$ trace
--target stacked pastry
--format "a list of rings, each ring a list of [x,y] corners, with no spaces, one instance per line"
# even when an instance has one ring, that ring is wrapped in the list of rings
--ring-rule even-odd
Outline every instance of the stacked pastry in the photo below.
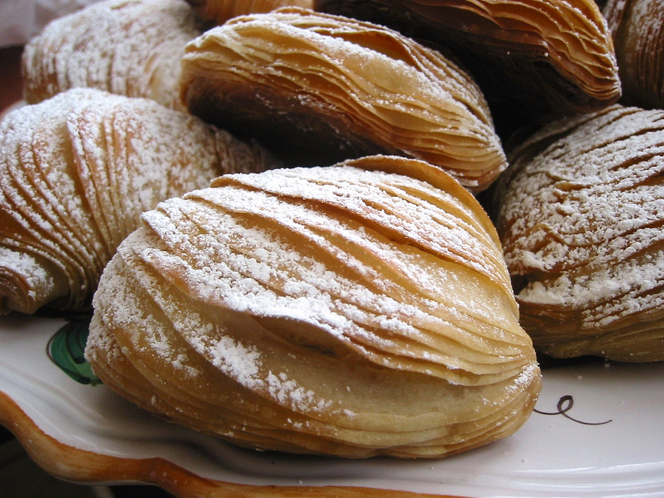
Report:
[[[521,311],[521,323],[531,335],[538,349],[554,357],[594,355],[622,361],[639,362],[664,360],[664,253],[662,249],[664,215],[664,111],[615,106],[592,115],[561,120],[546,127],[519,146],[511,155],[512,167],[501,180],[497,196],[499,207],[497,222]]]
[[[94,292],[88,359],[105,383],[138,405],[162,417],[246,447],[357,458],[373,456],[440,457],[467,450],[510,435],[528,420],[541,386],[533,341],[548,354],[606,354],[619,359],[628,343],[639,361],[661,360],[659,278],[648,271],[659,266],[656,206],[644,201],[659,196],[656,162],[659,146],[655,113],[635,120],[636,110],[610,106],[621,95],[616,60],[608,25],[593,2],[486,1],[450,2],[385,1],[317,3],[332,14],[304,8],[300,0],[250,2],[185,0],[108,0],[52,24],[25,49],[26,98],[37,103],[3,121],[0,208],[2,261],[11,262],[0,275],[3,309],[30,313],[47,304],[73,310],[86,306]],[[576,113],[513,150],[510,170],[490,105],[513,104],[538,125],[555,113]],[[473,195],[496,185],[499,232]],[[630,207],[634,216],[600,222],[605,194]],[[377,11],[394,20],[394,7],[408,7],[391,28],[372,22]],[[566,337],[576,344],[607,330],[602,346],[572,349]],[[589,294],[583,285],[612,282],[601,296]],[[566,235],[551,237],[565,216],[574,221]],[[442,24],[452,26],[445,39],[429,37]],[[594,203],[581,202],[594,197],[590,178],[602,185]],[[277,170],[270,153],[289,161]],[[566,317],[562,328],[550,317]],[[65,181],[52,180],[58,168]]]
[[[660,0],[608,0],[603,9],[614,40],[617,60],[620,68],[620,77],[623,87],[624,103],[645,108],[662,108],[664,104],[664,66],[661,61],[664,50],[664,3]]]
[[[664,192],[661,180],[664,144],[662,104],[663,86],[661,60],[663,45],[661,14],[664,5],[661,1],[609,0],[603,9],[614,40],[624,94],[620,105],[582,116],[562,118],[549,124],[526,139],[514,142],[515,148],[510,154],[511,167],[501,179],[496,194],[497,222],[521,311],[521,323],[533,338],[536,348],[553,357],[564,358],[592,355],[625,362],[664,361],[664,314],[661,233]]]
[[[555,116],[598,110],[616,101],[621,96],[621,84],[612,36],[606,21],[594,0],[354,0],[317,0],[313,3],[318,10],[384,24],[420,40],[426,40],[453,53],[480,84],[498,118],[501,133],[508,133],[525,124],[540,125]],[[617,5],[625,2],[616,0]]]
[[[61,93],[42,103],[21,107],[7,114],[0,123],[0,314],[16,311],[31,313],[46,305],[68,310],[82,310],[88,307],[102,271],[121,241],[137,226],[140,214],[166,198],[208,185],[211,179],[226,172],[259,171],[271,166],[269,156],[259,147],[251,147],[189,115],[166,108],[151,100],[125,97],[89,88],[80,88]]]
[[[529,416],[540,388],[540,374],[531,341],[518,322],[518,313],[495,230],[477,201],[454,180],[427,163],[397,157],[375,156],[329,167],[280,169],[253,175],[229,175],[215,180],[212,187],[171,199],[143,215],[143,226],[125,240],[102,276],[86,354],[98,375],[110,386],[145,409],[185,425],[252,448],[335,455],[356,458],[380,455],[407,457],[439,457],[474,448],[513,433]]]
[[[185,0],[105,0],[51,22],[43,31],[26,45],[23,58],[23,69],[25,84],[25,100],[29,103],[40,102],[70,88],[90,87],[122,95],[154,99],[166,107],[185,110],[179,98],[178,86],[181,58],[186,44],[202,32],[201,23]]]
[[[486,189],[506,167],[504,153],[483,94],[469,75],[448,58],[393,30],[348,18],[318,13],[303,9],[283,8],[272,13],[238,17],[208,31],[188,45],[182,63],[182,95],[191,112],[241,137],[253,137],[296,164],[332,162],[373,153],[396,154],[426,160],[453,175],[465,186],[477,191]]]

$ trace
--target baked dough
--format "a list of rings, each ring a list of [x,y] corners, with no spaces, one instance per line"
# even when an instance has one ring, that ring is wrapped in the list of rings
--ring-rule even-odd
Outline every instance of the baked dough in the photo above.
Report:
[[[664,0],[609,0],[602,9],[612,33],[623,91],[622,104],[647,108],[664,108],[664,27]]]
[[[123,238],[137,227],[139,214],[166,198],[207,186],[212,178],[227,172],[264,170],[270,163],[267,154],[257,147],[251,147],[187,114],[166,108],[151,100],[117,96],[97,89],[71,89],[39,104],[23,106],[8,113],[0,123],[0,315],[15,311],[33,313],[46,304],[66,310],[81,310],[88,306],[102,270]]]
[[[214,180],[212,187],[167,200],[142,216],[144,224],[126,239],[105,271],[96,294],[86,356],[103,382],[143,408],[175,422],[250,448],[359,458],[380,455],[404,457],[440,457],[477,447],[514,433],[528,418],[540,390],[540,373],[530,338],[519,325],[517,308],[494,227],[473,196],[450,177],[429,164],[399,157],[373,156],[326,167],[276,169],[254,175],[227,175]]]
[[[313,0],[187,0],[201,19],[215,25],[220,25],[232,18],[241,15],[260,13],[266,13],[281,7],[292,6],[313,9]]]
[[[182,84],[183,99],[192,113],[240,137],[254,137],[293,165],[325,164],[375,153],[400,155],[425,160],[450,173],[469,189],[480,191],[489,186],[506,166],[505,156],[483,95],[469,75],[442,55],[388,28],[351,19],[294,8],[283,8],[269,13],[235,17],[222,26],[211,29],[187,45],[183,59]]]
[[[520,307],[522,324],[532,337],[537,350],[559,358],[593,355],[621,361],[640,362],[664,360],[664,161],[664,111],[613,106],[599,113],[567,119],[553,123],[527,140],[510,155],[510,168],[501,179],[497,191],[498,216],[497,224]]]
[[[524,123],[539,124],[550,121],[551,117],[598,110],[617,101],[622,93],[619,69],[610,30],[595,0],[315,0],[315,9],[379,23],[399,30],[408,36],[435,43],[453,53],[477,80],[489,101],[503,137],[507,133],[505,121],[510,121],[508,130]]]
[[[25,46],[23,57],[23,74],[25,82],[25,100],[32,104],[45,100],[67,89],[78,87],[90,87],[125,96],[151,98],[169,108],[186,110],[179,98],[178,84],[181,58],[186,44],[202,32],[200,22],[187,2],[183,0],[103,0],[51,22]]]

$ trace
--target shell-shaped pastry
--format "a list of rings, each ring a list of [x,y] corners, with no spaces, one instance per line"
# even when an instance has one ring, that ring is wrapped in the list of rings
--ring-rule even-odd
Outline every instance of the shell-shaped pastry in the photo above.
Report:
[[[53,21],[26,45],[23,56],[23,74],[25,82],[25,100],[29,103],[38,103],[66,90],[77,87],[90,87],[125,96],[151,98],[169,108],[185,110],[179,98],[179,85],[180,62],[186,44],[202,32],[192,8],[183,0],[104,0]]]
[[[612,33],[623,91],[622,103],[647,108],[664,108],[664,0],[609,0],[603,10]]]
[[[282,7],[290,6],[313,9],[313,0],[187,0],[201,19],[215,25],[220,25],[232,18],[237,16],[258,13],[267,13]]]
[[[594,0],[315,0],[315,9],[382,23],[415,37],[429,39],[452,51],[472,73],[491,102],[510,116],[521,115],[531,118],[537,111],[545,114],[587,112],[599,109],[617,101],[622,93],[613,43],[606,22]]]
[[[468,75],[441,54],[384,27],[347,18],[317,13],[305,9],[283,8],[270,13],[236,17],[222,26],[211,29],[188,45],[183,59],[182,92],[191,112],[240,137],[255,137],[264,145],[299,165],[326,164],[372,154],[402,155],[427,161],[450,173],[468,188],[479,191],[486,188],[506,167],[504,153],[483,94]]]
[[[190,115],[166,108],[151,100],[119,96],[92,89],[73,89],[38,104],[24,106],[10,112],[0,121],[0,315],[15,311],[30,313],[47,304],[66,310],[80,310],[87,306],[103,269],[124,237],[137,227],[140,213],[156,206],[159,201],[208,185],[211,179],[226,172],[259,171],[267,167],[267,156],[257,148],[252,148]]]
[[[594,355],[622,361],[639,362],[664,360],[664,158],[664,111],[634,108],[615,105],[597,114],[562,120],[534,135],[510,155],[511,166],[499,182],[497,223],[521,312],[521,324],[533,338],[536,349],[555,357]]]
[[[381,454],[402,457],[439,457],[473,448],[514,433],[529,416],[540,389],[540,373],[531,340],[519,325],[518,312],[495,230],[475,198],[452,178],[424,162],[393,156],[371,156],[326,167],[276,169],[254,175],[229,175],[216,179],[210,187],[168,200],[143,215],[144,225],[125,240],[101,277],[86,355],[103,382],[144,408],[173,421],[247,447],[358,458]]]

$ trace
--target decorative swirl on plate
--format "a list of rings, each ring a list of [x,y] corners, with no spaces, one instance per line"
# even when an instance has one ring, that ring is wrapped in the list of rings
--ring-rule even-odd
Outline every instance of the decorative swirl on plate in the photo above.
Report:
[[[612,422],[612,419],[607,420],[602,422],[586,422],[572,417],[567,413],[572,409],[574,402],[573,395],[563,395],[559,400],[556,406],[557,411],[553,412],[546,412],[536,409],[532,410],[536,413],[543,415],[562,415],[566,418],[580,424],[587,425],[604,425]]]

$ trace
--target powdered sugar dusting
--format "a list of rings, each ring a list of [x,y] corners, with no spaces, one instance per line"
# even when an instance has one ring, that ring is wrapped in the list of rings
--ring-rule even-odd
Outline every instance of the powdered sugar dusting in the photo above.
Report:
[[[161,241],[160,247],[145,247],[140,256],[160,273],[176,275],[179,283],[193,299],[251,316],[286,319],[312,324],[351,348],[358,348],[381,362],[391,363],[391,355],[407,356],[422,362],[421,368],[431,370],[431,363],[446,365],[446,375],[457,378],[456,370],[477,368],[466,361],[460,351],[469,348],[478,354],[491,344],[503,343],[506,360],[523,346],[523,336],[513,334],[515,315],[502,315],[498,310],[511,307],[509,294],[490,294],[477,285],[477,299],[461,298],[439,286],[444,281],[421,258],[441,258],[491,281],[505,269],[491,267],[491,256],[500,268],[500,251],[488,237],[473,238],[464,223],[455,226],[450,215],[444,216],[443,195],[438,205],[410,204],[402,198],[394,207],[377,201],[398,198],[376,187],[393,183],[393,191],[401,181],[409,185],[409,195],[414,197],[418,187],[431,194],[426,184],[394,175],[337,166],[329,177],[327,168],[275,170],[257,175],[228,175],[226,186],[192,192],[180,199],[170,199],[142,216]],[[445,330],[449,337],[428,335],[419,327]],[[422,217],[405,224],[398,217],[421,212]],[[334,200],[344,189],[352,192],[340,202]],[[446,244],[459,251],[438,250]],[[406,346],[409,341],[417,341],[419,348]],[[458,285],[464,279],[447,278]],[[434,281],[429,289],[426,284],[427,278]],[[480,228],[466,220],[479,234]],[[332,179],[344,186],[339,190]]]
[[[378,227],[407,240],[413,245],[423,247],[444,257],[473,267],[477,271],[489,275],[499,272],[503,265],[502,256],[498,251],[491,253],[491,249],[495,247],[485,233],[476,226],[477,222],[468,208],[449,195],[422,182],[414,182],[405,178],[378,172],[367,173],[350,167],[346,170],[325,168],[315,169],[313,174],[308,175],[297,169],[265,173],[261,175],[227,176],[227,180],[283,196],[320,202],[338,209],[359,213],[364,224]],[[437,206],[430,201],[440,197],[441,206]],[[350,233],[350,237],[362,239],[364,235]]]
[[[164,107],[152,100],[125,97],[89,88],[75,88],[39,104],[23,106],[6,115],[0,125],[0,137],[3,155],[0,159],[0,210],[4,221],[0,225],[1,245],[42,255],[56,274],[50,277],[69,283],[68,307],[78,308],[87,302],[104,267],[121,241],[138,226],[140,213],[156,206],[163,199],[205,186],[228,166],[241,166],[236,159],[252,157],[243,148],[238,156],[232,152],[235,141],[192,116]],[[36,273],[27,274],[21,270],[30,286],[55,287]],[[67,292],[66,286],[59,283],[57,293]],[[257,159],[256,165],[268,163]],[[222,159],[232,163],[222,165]]]
[[[561,133],[559,124],[550,129],[555,140],[537,156],[515,154],[514,162],[517,173],[502,195],[500,223],[508,265],[514,275],[549,275],[543,278],[535,278],[519,295],[520,301],[584,310],[584,328],[620,319],[626,315],[661,305],[664,301],[659,291],[663,277],[660,269],[664,263],[664,253],[657,249],[663,240],[664,186],[661,181],[664,150],[664,113],[616,106],[582,122],[570,122],[568,129]],[[547,130],[537,138],[546,144]],[[522,150],[527,153],[533,142]]]
[[[256,131],[260,138],[269,139],[279,124],[265,126],[266,120],[272,120],[296,132],[300,128],[320,142],[322,148],[336,146],[350,158],[355,150],[399,154],[426,160],[448,171],[470,188],[484,188],[506,165],[503,149],[495,132],[488,107],[479,88],[467,74],[440,54],[384,27],[300,9],[280,9],[272,13],[238,17],[206,32],[188,45],[183,60],[183,91],[191,110],[223,127],[237,125],[234,119],[247,120],[242,126]],[[256,98],[244,98],[242,106],[252,109],[235,109],[223,94],[196,91],[202,85],[210,89],[217,85],[230,93],[235,86],[242,95],[255,90]],[[258,116],[262,123],[253,125],[251,116]],[[227,122],[220,108],[231,116]],[[316,125],[320,121],[330,126]],[[329,136],[317,138],[323,133]]]
[[[410,454],[408,448],[417,442],[416,454],[432,440],[437,448],[453,427],[489,418],[501,426],[507,409],[511,420],[519,416],[514,406],[530,400],[540,386],[532,343],[517,323],[513,297],[470,264],[474,250],[447,259],[430,250],[426,237],[409,236],[397,217],[425,208],[459,213],[459,227],[450,219],[437,243],[441,244],[447,229],[482,233],[483,216],[473,216],[470,195],[455,199],[451,192],[440,193],[421,180],[345,166],[322,168],[276,170],[258,175],[229,175],[214,182],[216,186],[166,200],[142,216],[145,224],[123,242],[104,274],[95,302],[95,316],[102,315],[109,325],[92,328],[89,348],[104,348],[104,328],[112,329],[127,357],[157,389],[142,395],[144,406],[199,428],[260,448],[367,456],[381,451]],[[347,187],[360,202],[336,202]],[[437,228],[434,221],[410,225],[413,232]],[[489,253],[500,250],[487,233],[481,238],[494,244]],[[198,368],[198,374],[181,369],[186,365]],[[401,199],[393,205],[383,199],[393,196]]]
[[[127,96],[151,98],[168,107],[185,110],[179,100],[178,87],[180,60],[186,44],[201,33],[191,7],[183,0],[105,0],[53,21],[36,37],[27,44],[24,57],[24,70],[26,74],[25,98],[30,103],[36,103],[68,89],[76,87],[91,87]]]
[[[257,383],[262,382],[258,376],[259,371],[260,353],[254,349],[246,348],[241,344],[235,342],[232,338],[226,336],[221,338],[212,350],[213,364],[242,385],[251,389],[255,388]]]

